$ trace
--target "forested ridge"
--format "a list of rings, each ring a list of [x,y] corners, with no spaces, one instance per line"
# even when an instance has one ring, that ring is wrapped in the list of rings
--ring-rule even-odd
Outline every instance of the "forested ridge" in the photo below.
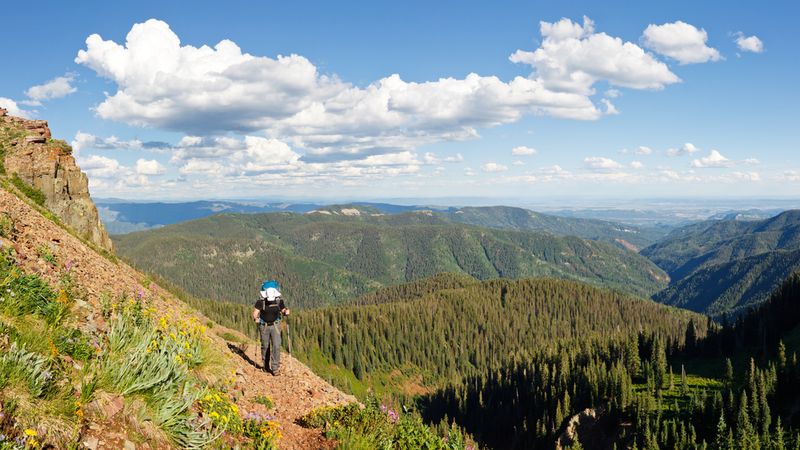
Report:
[[[769,219],[756,221],[722,220],[697,223],[675,230],[662,241],[642,250],[642,254],[657,264],[671,276],[670,286],[653,297],[657,301],[717,316],[747,312],[750,307],[765,301],[784,279],[800,268],[800,211],[787,211]]]
[[[478,279],[548,276],[584,281],[594,285],[611,287],[647,297],[666,286],[667,275],[641,255],[600,242],[539,232],[502,230],[447,223],[423,212],[371,217],[337,217],[320,214],[267,213],[251,215],[225,214],[148,231],[115,237],[115,244],[122,255],[136,266],[170,280],[195,296],[250,304],[256,286],[266,277],[276,277],[291,294],[295,306],[306,307],[339,303],[385,286],[421,279],[444,272],[463,273]]]
[[[344,306],[302,311],[289,319],[295,354],[309,362],[315,370],[345,388],[366,396],[367,386],[418,408],[429,421],[454,420],[486,445],[495,448],[550,448],[562,434],[567,419],[585,408],[595,408],[600,418],[595,425],[581,429],[583,446],[591,448],[685,448],[764,449],[794,448],[799,443],[800,369],[796,354],[800,346],[800,276],[789,278],[760,309],[725,326],[710,326],[705,317],[570,281],[546,279],[472,281],[462,276],[439,275],[430,279],[380,290]],[[208,301],[218,314],[247,321],[247,307]]]

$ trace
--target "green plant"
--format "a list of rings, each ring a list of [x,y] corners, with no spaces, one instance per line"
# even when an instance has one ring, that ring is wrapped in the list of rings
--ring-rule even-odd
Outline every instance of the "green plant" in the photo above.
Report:
[[[0,213],[0,237],[7,238],[11,238],[14,228],[14,221],[11,216],[4,212]]]
[[[68,155],[72,154],[72,148],[65,140],[49,138],[46,142],[51,146],[60,149],[63,153]]]
[[[264,405],[268,410],[273,408],[274,407],[274,403],[271,398],[267,397],[269,396],[260,395],[253,399],[253,402],[256,403]]]
[[[203,415],[209,418],[216,428],[226,430],[234,434],[240,434],[243,430],[243,423],[238,413],[239,411],[238,406],[233,403],[226,393],[211,389],[199,399],[198,406]]]
[[[29,393],[35,397],[43,397],[54,388],[53,379],[54,379],[52,366],[49,360],[44,356],[28,351],[23,347],[18,346],[16,342],[13,342],[8,351],[4,355],[0,356],[0,385],[13,381],[23,382],[27,384]]]
[[[432,429],[424,424],[418,416],[399,414],[387,406],[378,404],[374,399],[370,399],[363,409],[357,404],[352,404],[319,408],[300,418],[299,422],[303,427],[322,428],[325,435],[338,441],[338,448],[345,449],[391,448],[408,449],[421,448],[443,450],[460,450],[471,448],[467,438],[455,427],[450,428],[445,437],[440,436]]]
[[[53,344],[59,353],[67,355],[77,360],[84,361],[88,361],[94,355],[95,351],[89,339],[77,329],[71,329],[59,328],[54,332]]]
[[[35,187],[30,185],[20,178],[18,174],[14,174],[11,179],[11,183],[20,191],[37,205],[44,207],[46,201],[46,197],[42,191]]]
[[[37,250],[38,256],[53,266],[57,266],[57,260],[51,249],[46,245],[41,245]]]
[[[251,439],[251,448],[258,450],[273,450],[278,448],[278,443],[282,435],[278,423],[269,416],[262,416],[250,413],[243,421],[243,434],[247,437]]]

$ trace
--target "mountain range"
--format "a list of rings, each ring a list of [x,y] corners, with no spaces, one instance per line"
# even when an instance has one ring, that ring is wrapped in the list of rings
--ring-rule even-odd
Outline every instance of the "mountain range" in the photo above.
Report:
[[[315,306],[341,302],[384,286],[415,280],[444,272],[463,273],[478,279],[548,276],[585,281],[595,285],[612,287],[642,296],[649,296],[666,286],[667,276],[651,262],[636,253],[602,242],[541,232],[494,229],[454,223],[429,211],[385,215],[368,209],[340,208],[335,211],[321,209],[307,213],[222,214],[152,230],[115,236],[114,241],[119,253],[134,264],[166,278],[196,296],[249,303],[255,287],[263,278],[275,277],[283,282],[297,306]]]
[[[671,282],[669,287],[655,295],[654,299],[660,302],[714,315],[740,313],[764,301],[781,282],[794,272],[800,269],[800,210],[790,210],[764,220],[739,220],[735,218],[700,222],[674,230],[665,239],[642,250],[641,254],[655,263],[669,274]]]

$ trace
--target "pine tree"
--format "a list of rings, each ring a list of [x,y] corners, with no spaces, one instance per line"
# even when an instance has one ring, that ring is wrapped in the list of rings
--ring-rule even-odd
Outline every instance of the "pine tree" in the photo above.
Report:
[[[682,363],[681,368],[681,392],[684,396],[688,394],[688,386],[687,377],[684,365]]]
[[[726,358],[726,363],[724,380],[725,384],[728,389],[732,388],[733,384],[733,376],[734,378],[732,362],[730,358]]]
[[[780,417],[778,417],[776,423],[774,432],[774,436],[772,440],[772,450],[786,450],[786,447],[784,439],[784,430],[783,430]]]
[[[781,339],[778,346],[778,365],[781,372],[785,372],[787,362],[786,351],[786,347]]]
[[[717,427],[716,432],[715,445],[717,449],[722,450],[727,448],[727,441],[728,430],[724,418],[724,414],[720,414],[720,416]]]

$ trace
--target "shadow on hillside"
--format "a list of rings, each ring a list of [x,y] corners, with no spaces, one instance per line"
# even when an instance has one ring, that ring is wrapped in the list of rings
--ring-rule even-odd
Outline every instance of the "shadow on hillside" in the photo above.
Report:
[[[243,348],[237,345],[227,342],[227,346],[229,350],[243,359],[252,366],[256,368],[261,368],[258,364],[250,358],[246,351],[247,347]]]

